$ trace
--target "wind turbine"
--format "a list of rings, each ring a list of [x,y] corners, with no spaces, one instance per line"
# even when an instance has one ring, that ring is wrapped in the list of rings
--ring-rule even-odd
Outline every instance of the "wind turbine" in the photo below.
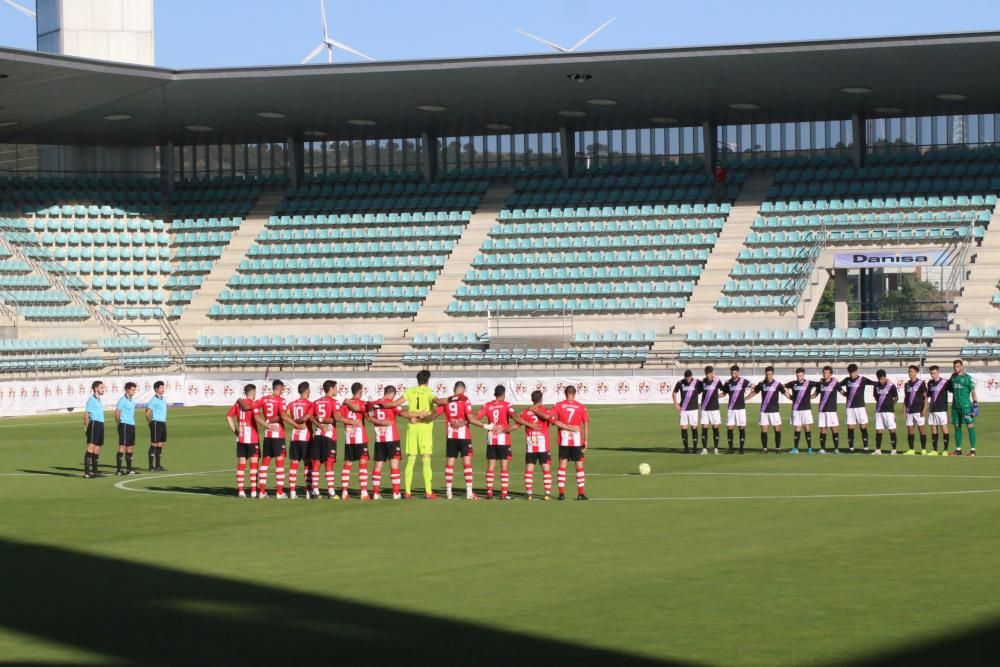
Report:
[[[305,64],[313,60],[325,47],[327,50],[327,62],[332,64],[334,48],[346,51],[369,61],[375,61],[375,59],[341,42],[334,40],[329,37],[325,6],[325,0],[320,0],[323,34],[323,41],[302,60],[301,64]],[[12,0],[5,0],[9,2]]]
[[[575,51],[613,22],[618,17],[613,17],[585,36],[572,46],[567,48],[545,39],[527,32],[519,28],[516,29],[516,32],[539,42],[559,52],[566,53],[570,53]]]
[[[12,7],[16,10],[22,13],[31,18],[35,18],[37,13],[19,4],[13,0],[4,0],[5,3]]]

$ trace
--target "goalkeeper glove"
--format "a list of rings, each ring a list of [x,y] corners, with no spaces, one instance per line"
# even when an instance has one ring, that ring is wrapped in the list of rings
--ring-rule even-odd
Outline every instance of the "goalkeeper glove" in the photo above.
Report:
[[[972,417],[977,417],[979,413],[979,408],[977,400],[976,402],[973,402],[971,413],[970,413]]]

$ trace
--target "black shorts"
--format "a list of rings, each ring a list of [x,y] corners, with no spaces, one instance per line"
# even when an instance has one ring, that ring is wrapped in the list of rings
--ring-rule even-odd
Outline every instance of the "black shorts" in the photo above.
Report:
[[[86,432],[87,444],[92,444],[98,446],[103,446],[104,442],[104,422],[95,421],[91,420],[86,427]]]
[[[390,441],[392,442],[378,443],[375,444],[375,460],[379,462],[383,462],[391,460],[397,460],[401,459],[401,446],[400,441]]]
[[[263,456],[266,457],[283,457],[286,449],[286,443],[284,438],[271,438],[269,437],[264,439]]]
[[[509,460],[511,457],[511,447],[508,445],[487,445],[487,460]]]
[[[236,442],[236,454],[238,458],[245,458],[249,459],[257,456],[258,452],[258,444],[256,443],[245,444]]]
[[[118,429],[119,446],[131,447],[135,445],[136,438],[135,425],[120,423],[117,425]]]
[[[345,461],[359,461],[362,459],[366,459],[369,457],[367,444],[345,444]]]
[[[559,446],[559,460],[567,460],[577,462],[585,460],[584,447],[569,447]]]
[[[294,461],[302,461],[308,457],[310,445],[310,441],[295,441],[293,440],[290,445],[290,458]]]
[[[453,458],[464,457],[473,455],[472,439],[456,439],[448,438],[446,441],[446,458]]]
[[[314,435],[309,445],[308,452],[308,458],[313,461],[325,462],[329,459],[336,463],[337,457],[336,442],[327,436],[319,435]]]
[[[525,463],[528,464],[547,464],[551,463],[551,454],[548,452],[526,452]]]
[[[167,427],[166,422],[157,421],[153,421],[149,423],[150,433],[150,439],[151,443],[167,443]]]

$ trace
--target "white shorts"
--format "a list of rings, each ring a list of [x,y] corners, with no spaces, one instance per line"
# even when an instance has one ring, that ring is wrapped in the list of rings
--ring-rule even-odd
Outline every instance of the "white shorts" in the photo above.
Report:
[[[869,422],[866,408],[851,408],[849,407],[846,409],[847,425],[867,425]]]
[[[747,423],[746,410],[744,409],[727,410],[727,426],[745,427]]]
[[[895,413],[890,413],[876,412],[875,426],[877,430],[895,430],[896,428]]]
[[[837,412],[827,412],[821,411],[818,415],[818,424],[820,428],[839,428],[839,416]]]
[[[932,426],[943,426],[948,424],[948,416],[947,412],[928,412],[927,423]]]
[[[906,426],[924,426],[925,422],[925,419],[922,413],[907,413],[906,418]]]
[[[761,412],[759,423],[762,426],[781,426],[781,416],[779,412]]]
[[[703,426],[711,425],[713,426],[717,426],[721,424],[721,416],[719,410],[704,410],[701,412],[700,423]]]
[[[696,408],[695,410],[685,410],[680,413],[680,425],[694,427],[698,425],[699,417],[699,412]]]
[[[792,425],[794,426],[813,425],[813,418],[811,410],[796,410],[792,412]]]

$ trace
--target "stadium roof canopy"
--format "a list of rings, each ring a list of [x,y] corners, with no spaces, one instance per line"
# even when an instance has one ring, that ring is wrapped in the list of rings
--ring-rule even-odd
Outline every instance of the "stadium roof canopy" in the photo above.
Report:
[[[0,142],[59,144],[141,144],[278,141],[310,131],[326,131],[331,138],[410,137],[426,132],[439,136],[487,134],[486,124],[503,124],[518,133],[556,131],[563,125],[579,130],[652,126],[650,117],[670,117],[680,125],[761,123],[845,119],[856,113],[870,118],[899,112],[905,116],[992,113],[1000,110],[1000,32],[973,33],[629,51],[325,65],[183,70],[128,65],[0,48],[0,122],[18,120],[19,124],[0,128]],[[586,117],[567,118],[558,111],[586,111]],[[735,110],[730,104],[757,104],[757,110]],[[261,119],[258,112],[279,112],[284,118]],[[371,120],[377,124],[359,128],[348,120]],[[209,126],[213,132],[195,133],[185,126]],[[104,117],[124,113],[132,118],[115,122]],[[421,104],[445,107],[444,111],[421,111]],[[965,100],[940,100],[941,95],[963,95]],[[844,88],[870,89],[870,93],[845,93]],[[587,100],[613,100],[616,104],[595,105]]]

